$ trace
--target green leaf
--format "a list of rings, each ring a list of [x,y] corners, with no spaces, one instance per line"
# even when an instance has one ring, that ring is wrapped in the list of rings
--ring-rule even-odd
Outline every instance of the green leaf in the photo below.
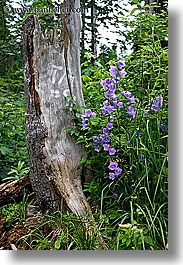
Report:
[[[132,16],[135,12],[136,11],[138,10],[139,12],[139,8],[133,8],[131,12],[130,11],[130,16]]]
[[[61,243],[59,239],[55,242],[55,247],[56,249],[60,249],[60,244],[61,246],[60,242]]]
[[[5,146],[0,146],[0,151],[3,155],[7,155],[7,154],[11,153],[11,149]]]

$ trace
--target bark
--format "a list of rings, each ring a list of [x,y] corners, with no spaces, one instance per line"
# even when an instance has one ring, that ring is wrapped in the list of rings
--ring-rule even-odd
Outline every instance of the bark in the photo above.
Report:
[[[96,41],[97,43],[96,34],[96,23],[97,17],[95,5],[96,5],[95,2],[95,0],[91,0],[91,50],[93,53],[95,58],[96,56],[97,58],[97,45]],[[94,63],[94,59],[92,59],[92,63]]]
[[[83,106],[84,102],[81,85],[80,60],[80,38],[81,22],[80,13],[67,12],[63,14],[61,19],[62,23],[61,36],[57,36],[57,29],[47,31],[45,37],[41,31],[37,16],[33,15],[27,18],[23,25],[24,47],[24,55],[25,59],[24,68],[25,93],[26,111],[26,137],[30,168],[30,179],[40,207],[44,213],[51,213],[60,209],[61,201],[62,197],[67,205],[73,213],[78,215],[90,213],[90,208],[82,191],[81,178],[82,167],[80,161],[85,155],[85,151],[82,145],[76,145],[75,139],[67,133],[67,128],[76,128],[74,111],[69,107],[71,103],[66,96],[72,97],[75,101],[75,105]],[[76,0],[63,2],[74,8],[80,7],[80,1]]]
[[[20,178],[21,179],[16,180],[1,184],[0,187],[0,206],[6,205],[13,202],[18,202],[22,200],[24,192],[25,189],[31,191],[32,191],[31,183],[29,177],[29,175],[26,175]]]

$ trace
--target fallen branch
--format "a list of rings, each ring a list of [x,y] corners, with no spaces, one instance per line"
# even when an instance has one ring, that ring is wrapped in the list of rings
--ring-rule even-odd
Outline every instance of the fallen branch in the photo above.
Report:
[[[26,190],[32,191],[32,188],[31,183],[29,177],[29,175],[26,175],[20,178],[20,179],[9,182],[4,183],[0,185],[0,206],[2,206],[12,202],[18,202],[22,200],[23,196],[23,192],[26,188]]]

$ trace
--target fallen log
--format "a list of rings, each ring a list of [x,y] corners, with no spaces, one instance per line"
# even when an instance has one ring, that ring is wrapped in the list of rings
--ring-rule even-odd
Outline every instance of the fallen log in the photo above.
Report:
[[[6,205],[13,202],[19,202],[22,200],[24,193],[24,191],[25,189],[31,192],[32,192],[32,188],[31,184],[28,173],[27,175],[24,176],[17,180],[7,182],[0,185],[0,206]]]

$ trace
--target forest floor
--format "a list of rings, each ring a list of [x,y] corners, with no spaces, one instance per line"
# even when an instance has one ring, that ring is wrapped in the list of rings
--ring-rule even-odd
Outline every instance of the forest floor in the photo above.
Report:
[[[39,215],[28,216],[25,220],[18,220],[17,222],[9,224],[6,220],[5,216],[0,215],[0,249],[3,250],[29,250],[30,246],[26,243],[21,240],[20,239],[24,236],[28,235],[31,231],[31,230],[37,228],[35,227],[39,227],[39,232],[41,232],[46,236],[44,237],[48,236],[51,230],[51,226],[49,224],[42,226],[43,222]]]

